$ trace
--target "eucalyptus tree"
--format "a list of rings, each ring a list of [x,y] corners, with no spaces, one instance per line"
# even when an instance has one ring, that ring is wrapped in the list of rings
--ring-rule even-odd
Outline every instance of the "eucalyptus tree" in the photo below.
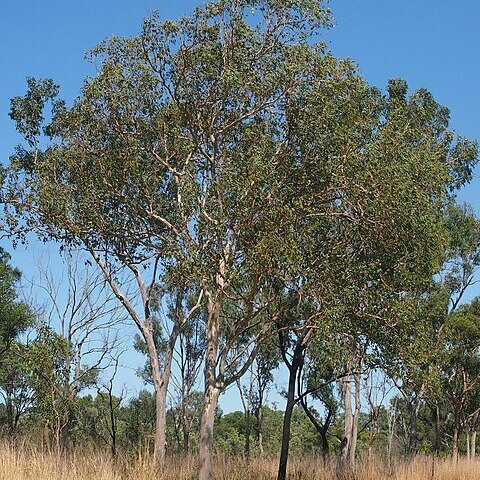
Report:
[[[257,355],[253,366],[254,376],[253,399],[252,405],[256,419],[256,427],[257,439],[260,456],[264,455],[263,439],[264,435],[263,430],[263,410],[267,397],[269,387],[274,383],[274,372],[278,369],[280,362],[280,354],[275,336],[273,336],[262,343],[261,347]]]
[[[399,80],[390,81],[387,96],[367,85],[356,73],[352,64],[339,63],[327,80],[317,72],[290,100],[289,134],[298,158],[289,177],[297,180],[295,204],[298,218],[304,220],[302,227],[296,229],[303,243],[297,259],[301,289],[304,305],[292,312],[287,320],[293,336],[285,345],[291,345],[289,406],[294,399],[295,376],[300,370],[308,344],[317,333],[351,339],[352,349],[362,338],[377,358],[387,354],[394,327],[409,319],[409,295],[429,283],[443,261],[444,244],[447,236],[443,216],[446,201],[457,186],[468,179],[476,159],[476,144],[457,138],[448,129],[448,110],[438,105],[427,90],[419,90],[409,96],[406,83]],[[278,479],[285,479],[288,448],[288,428],[286,426]]]
[[[148,347],[158,404],[157,417],[165,419],[165,399],[174,347],[181,326],[190,320],[191,310],[172,331],[162,375],[154,340],[151,295],[161,281],[171,290],[184,286],[195,291],[194,310],[206,310],[206,350],[204,364],[204,404],[200,430],[200,480],[211,479],[214,413],[220,393],[249,370],[263,339],[275,328],[287,329],[295,323],[309,340],[320,318],[343,319],[351,314],[347,300],[355,300],[357,318],[383,327],[370,298],[381,291],[386,305],[435,265],[442,231],[438,210],[448,186],[469,175],[476,151],[468,141],[456,141],[446,129],[447,115],[424,90],[407,99],[405,84],[392,83],[388,102],[377,90],[368,88],[350,65],[326,55],[325,46],[311,41],[330,22],[330,12],[321,1],[305,0],[222,0],[202,6],[181,20],[161,22],[155,14],[145,21],[141,35],[129,39],[113,37],[92,51],[92,58],[100,67],[96,77],[88,79],[71,109],[56,99],[57,89],[52,81],[31,82],[26,96],[13,99],[11,114],[27,143],[13,158],[4,189],[5,216],[13,232],[32,227],[43,237],[83,245],[104,273],[105,278],[136,323]],[[115,276],[119,265],[131,270],[141,294],[140,308],[122,293]],[[51,140],[41,149],[42,109],[47,100],[53,100],[52,121],[42,130]],[[164,421],[157,424],[156,450],[161,461],[164,450]]]
[[[439,384],[443,398],[448,400],[453,420],[453,432],[452,449],[454,461],[458,461],[460,440],[461,435],[465,433],[470,424],[480,412],[480,406],[478,402],[480,387],[480,302],[476,298],[471,304],[462,306],[448,318],[441,336],[441,348],[438,352],[437,365],[439,377]]]
[[[328,22],[329,12],[316,1],[226,1],[207,4],[179,22],[160,22],[155,15],[145,21],[142,34],[129,39],[111,38],[92,51],[92,58],[100,65],[98,76],[87,80],[81,94],[70,109],[55,98],[58,90],[52,81],[30,81],[26,97],[13,99],[11,114],[26,142],[13,158],[5,199],[9,206],[6,218],[14,232],[34,227],[40,235],[67,243],[82,244],[103,271],[106,279],[133,319],[148,346],[153,373],[160,370],[154,339],[150,298],[160,273],[172,286],[187,285],[197,289],[199,308],[204,302],[207,313],[204,413],[201,424],[200,475],[203,480],[211,476],[212,433],[215,407],[222,389],[239,378],[252,362],[259,347],[256,340],[266,335],[269,326],[259,326],[253,334],[249,330],[271,299],[265,288],[265,278],[272,269],[279,254],[287,255],[294,234],[288,223],[294,214],[279,193],[285,178],[284,159],[292,158],[287,147],[285,109],[291,90],[308,79],[306,73],[322,56],[306,40]],[[118,265],[127,267],[137,280],[141,294],[140,309],[122,293],[115,276]],[[156,374],[157,402],[164,406],[156,415],[165,418],[164,397],[170,369],[166,361],[163,375]],[[42,130],[44,103],[53,99],[52,122]],[[158,459],[163,459],[164,436],[157,437]],[[236,340],[247,332],[250,339],[240,347]],[[42,131],[51,141],[41,150]],[[176,336],[171,336],[168,351],[172,352]],[[17,213],[25,219],[23,225],[14,219]],[[151,276],[144,281],[142,265]],[[164,423],[159,422],[156,431],[164,430]]]
[[[0,368],[1,366],[3,357],[9,354],[9,350],[13,347],[19,336],[29,328],[33,323],[34,319],[34,315],[30,306],[19,298],[18,288],[21,275],[21,271],[10,264],[10,255],[2,248],[0,248]]]
[[[447,234],[442,261],[438,271],[429,283],[413,294],[412,299],[414,306],[409,315],[411,322],[404,322],[401,329],[397,330],[395,351],[393,355],[396,361],[385,365],[388,373],[392,378],[406,402],[409,413],[407,451],[410,456],[416,455],[418,447],[417,428],[419,413],[425,401],[431,411],[435,425],[434,451],[439,453],[441,444],[440,432],[441,414],[444,404],[445,394],[439,382],[439,375],[442,371],[441,360],[444,354],[445,341],[445,332],[450,322],[450,318],[462,305],[465,296],[477,280],[479,261],[480,232],[478,220],[469,206],[449,201],[444,210],[445,225]]]
[[[21,277],[21,272],[10,264],[10,255],[0,247],[0,394],[5,402],[6,412],[7,430],[10,437],[15,434],[19,419],[32,403],[33,397],[25,355],[28,347],[20,337],[33,325],[35,318],[32,308],[24,301],[19,298],[18,288]]]

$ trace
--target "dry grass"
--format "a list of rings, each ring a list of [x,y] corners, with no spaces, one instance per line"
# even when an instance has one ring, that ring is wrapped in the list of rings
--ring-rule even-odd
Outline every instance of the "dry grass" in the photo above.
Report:
[[[155,476],[155,470],[149,458],[140,456],[135,462],[129,463],[120,461],[112,462],[108,455],[93,453],[76,453],[60,458],[53,454],[26,446],[14,448],[6,445],[0,445],[0,480],[192,480],[196,478],[196,459],[170,457],[166,470]],[[458,465],[453,464],[451,460],[437,460],[433,464],[433,458],[420,457],[412,462],[399,462],[391,469],[380,460],[370,461],[360,461],[355,480],[382,480],[386,479],[399,480],[480,480],[480,461],[460,461]],[[248,463],[241,459],[235,458],[220,457],[216,459],[215,472],[215,480],[275,480],[277,464],[275,460],[258,459]],[[320,459],[305,458],[290,460],[289,476],[290,480],[335,480],[335,461],[325,467]]]

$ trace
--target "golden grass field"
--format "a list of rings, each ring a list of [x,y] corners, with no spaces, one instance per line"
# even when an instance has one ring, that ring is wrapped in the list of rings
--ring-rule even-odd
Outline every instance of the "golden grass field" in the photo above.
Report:
[[[0,448],[0,480],[195,480],[196,463],[194,458],[188,459],[170,456],[166,470],[155,475],[155,469],[147,457],[138,457],[135,462],[128,463],[118,460],[114,462],[105,454],[98,454],[77,453],[59,458],[52,453],[46,453],[37,448],[23,447],[14,448],[4,444]],[[443,460],[426,457],[419,457],[412,462],[398,462],[390,468],[379,459],[359,462],[355,480],[426,480],[430,479],[447,480],[480,480],[480,460],[474,461],[461,460],[456,466],[450,459]],[[275,459],[256,459],[248,463],[238,458],[216,458],[215,480],[275,480],[277,464]],[[335,478],[335,461],[325,467],[321,459],[308,458],[290,460],[289,476],[290,480],[330,480]]]

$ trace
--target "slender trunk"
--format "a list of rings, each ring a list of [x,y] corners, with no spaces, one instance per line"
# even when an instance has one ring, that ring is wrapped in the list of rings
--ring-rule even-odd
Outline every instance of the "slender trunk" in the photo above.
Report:
[[[475,430],[473,430],[471,438],[471,458],[472,460],[476,460],[476,441],[477,431]]]
[[[257,422],[258,440],[258,444],[260,456],[262,457],[264,456],[263,439],[263,413],[262,404],[260,403],[257,410]]]
[[[466,433],[466,456],[469,461],[470,459],[470,433],[468,430]]]
[[[188,413],[188,401],[186,397],[182,403],[182,423],[183,441],[183,445],[184,455],[188,455],[189,451],[190,425],[190,419]]]
[[[353,420],[352,427],[350,444],[348,449],[349,457],[349,462],[350,468],[353,472],[355,469],[355,458],[357,441],[358,433],[358,429],[360,413],[361,405],[361,379],[360,374],[355,374],[354,378],[355,392],[355,412],[353,416]]]
[[[110,434],[111,438],[111,454],[113,459],[115,459],[117,451],[116,452],[117,429],[117,425],[115,415],[115,407],[113,403],[112,386],[111,384],[108,392],[109,398],[109,406],[110,424],[111,430]]]
[[[324,465],[326,465],[327,458],[329,453],[329,446],[327,434],[329,426],[331,421],[332,415],[332,409],[327,406],[328,411],[327,416],[323,425],[318,421],[309,409],[304,397],[300,397],[300,402],[306,414],[310,421],[316,429],[319,434],[320,434],[322,442],[322,454]]]
[[[218,342],[220,315],[223,304],[223,299],[221,295],[214,300],[209,291],[206,296],[208,301],[207,340],[207,349],[205,359],[205,386],[203,410],[200,427],[199,471],[199,480],[212,480],[213,474],[212,454],[213,452],[213,433],[215,414],[219,396],[223,387],[218,381],[216,372],[218,349]]]
[[[349,451],[352,438],[353,422],[352,402],[350,381],[351,383],[351,376],[347,376],[342,381],[344,400],[344,435],[340,445],[339,460],[339,474],[340,478],[345,478],[349,469]]]
[[[249,387],[247,396],[246,400],[244,397],[244,393],[242,390],[240,379],[236,380],[237,387],[239,391],[241,401],[244,411],[245,444],[244,449],[245,458],[249,460],[250,454],[250,444],[251,422],[251,411],[250,413],[251,408],[253,389],[253,373],[251,370],[250,375]]]
[[[254,380],[253,371],[251,371],[250,374],[249,386],[247,402],[247,410],[245,432],[246,437],[245,448],[245,455],[248,460],[250,456],[250,446],[251,424],[251,411],[253,392],[253,382]]]
[[[434,409],[435,421],[435,443],[434,448],[436,457],[437,456],[439,456],[441,447],[441,435],[440,414],[440,409],[438,404],[436,404]]]
[[[152,329],[145,329],[144,336],[147,345],[151,369],[155,395],[155,410],[156,414],[154,444],[154,462],[159,470],[164,466],[166,450],[166,423],[167,395],[168,387],[171,374],[171,367],[173,356],[173,351],[176,341],[178,333],[178,325],[175,325],[169,339],[165,355],[165,360],[163,373],[160,368],[157,350],[154,341]]]
[[[287,395],[287,402],[284,415],[282,435],[282,441],[281,450],[277,480],[285,480],[286,478],[290,439],[291,423],[294,405],[295,405],[295,390],[297,378],[303,367],[305,351],[314,333],[314,329],[306,328],[297,339],[292,357],[291,362],[287,359],[285,340],[279,333],[281,355],[289,371],[289,379]]]
[[[392,465],[392,461],[393,439],[395,431],[396,417],[396,406],[397,400],[395,397],[392,407],[393,411],[390,415],[389,420],[389,428],[388,451],[388,458],[389,468],[391,469]]]
[[[14,412],[13,401],[12,396],[9,391],[7,391],[6,400],[6,411],[7,417],[8,435],[11,440],[14,436],[15,431]]]
[[[287,397],[287,401],[284,416],[282,435],[282,441],[279,466],[277,480],[285,480],[286,478],[289,448],[291,425],[293,410],[295,403],[295,390],[297,375],[302,359],[293,357],[289,372],[289,379]]]
[[[200,432],[200,445],[199,458],[200,462],[199,475],[199,480],[212,480],[213,476],[213,465],[212,461],[213,441],[213,432],[216,407],[217,409],[218,400],[221,390],[211,385],[208,385],[205,392],[204,399],[204,403],[201,421]]]
[[[157,349],[154,341],[152,329],[147,329],[144,333],[144,337],[147,344],[149,359],[151,368],[155,399],[155,415],[154,456],[154,461],[158,469],[163,467],[165,459],[166,445],[166,396],[169,378],[166,374],[162,375],[160,368]]]
[[[257,408],[255,409],[257,432],[257,438],[260,456],[260,457],[264,457],[263,436],[263,405],[264,389],[264,385],[262,381],[262,375],[257,372],[258,395],[258,399]]]
[[[248,410],[245,419],[245,456],[247,460],[249,459],[250,455],[250,430],[251,432],[250,423],[250,413]]]
[[[459,457],[459,452],[460,430],[460,424],[459,420],[457,416],[455,416],[454,420],[453,441],[452,449],[453,459],[455,463],[458,463]]]
[[[410,406],[410,416],[409,435],[408,452],[410,457],[414,457],[417,453],[418,435],[417,427],[418,423],[418,417],[420,406],[420,396],[418,395]]]

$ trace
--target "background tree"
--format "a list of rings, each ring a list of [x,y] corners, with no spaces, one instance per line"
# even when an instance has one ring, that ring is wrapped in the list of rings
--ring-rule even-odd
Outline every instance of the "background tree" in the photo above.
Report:
[[[7,431],[10,437],[14,435],[21,416],[31,404],[32,392],[29,382],[29,372],[25,361],[27,346],[21,337],[33,324],[35,319],[32,309],[23,301],[19,299],[18,290],[21,275],[20,271],[10,265],[10,255],[0,248],[0,393],[5,400]]]

